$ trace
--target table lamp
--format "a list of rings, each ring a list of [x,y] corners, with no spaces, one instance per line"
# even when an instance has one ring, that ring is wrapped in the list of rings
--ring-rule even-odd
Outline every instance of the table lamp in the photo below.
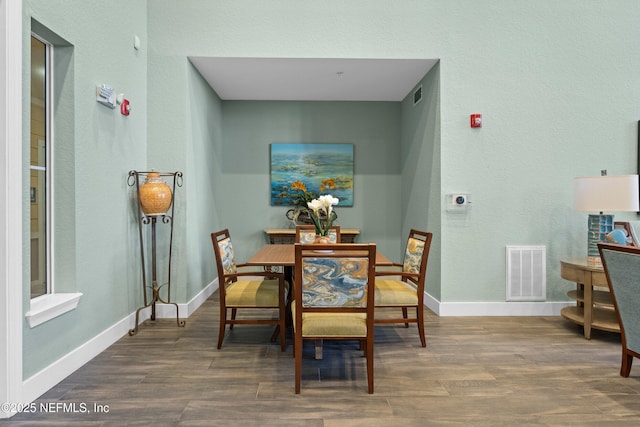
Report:
[[[599,214],[590,214],[588,220],[588,231],[587,260],[589,265],[602,266],[597,247],[598,242],[605,240],[605,236],[614,230],[614,214],[604,214],[604,212],[640,211],[640,199],[638,175],[630,175],[608,176],[607,171],[603,170],[601,176],[581,177],[574,178],[574,210],[588,212],[599,212]]]

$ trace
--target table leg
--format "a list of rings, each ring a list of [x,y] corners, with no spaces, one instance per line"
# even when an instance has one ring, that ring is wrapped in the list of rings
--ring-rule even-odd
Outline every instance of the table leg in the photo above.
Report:
[[[591,328],[593,312],[593,287],[589,276],[585,277],[584,290],[584,305],[583,309],[584,317],[584,335],[586,339],[590,339],[591,332]]]
[[[321,339],[316,339],[315,342],[315,359],[318,360],[322,360],[323,358],[323,340]]]

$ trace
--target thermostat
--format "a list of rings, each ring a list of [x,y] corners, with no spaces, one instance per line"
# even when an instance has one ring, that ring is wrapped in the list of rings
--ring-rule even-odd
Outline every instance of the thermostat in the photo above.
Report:
[[[452,194],[448,194],[446,203],[447,211],[465,211],[469,209],[471,204],[470,195],[465,193],[454,193]]]
[[[454,195],[453,200],[454,204],[459,206],[464,205],[466,205],[468,202],[466,195],[462,194],[457,194],[459,195]]]

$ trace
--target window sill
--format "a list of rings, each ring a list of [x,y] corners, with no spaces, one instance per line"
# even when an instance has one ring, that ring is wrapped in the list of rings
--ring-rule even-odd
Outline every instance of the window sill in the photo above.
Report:
[[[25,316],[31,328],[32,328],[61,315],[76,308],[83,293],[59,293],[57,294],[50,294],[35,298],[31,302],[31,307]]]

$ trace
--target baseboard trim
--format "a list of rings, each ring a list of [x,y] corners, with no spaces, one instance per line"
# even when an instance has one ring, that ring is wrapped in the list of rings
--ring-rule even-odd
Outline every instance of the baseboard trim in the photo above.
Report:
[[[24,381],[22,385],[22,402],[32,402],[67,377],[124,336],[135,326],[135,311],[107,329]],[[217,278],[185,304],[178,304],[179,318],[189,318],[218,288],[218,280]],[[176,314],[174,305],[161,304],[156,306],[156,318],[175,318]],[[141,323],[150,317],[150,309],[141,310],[139,321]]]
[[[575,304],[575,302],[444,302],[438,301],[426,292],[424,302],[425,306],[439,316],[443,317],[464,316],[559,316],[562,308]]]
[[[178,304],[178,316],[181,318],[189,318],[218,288],[217,277],[213,282],[208,285],[188,302],[184,303]],[[175,306],[172,304],[158,304],[156,307],[156,318],[166,319],[175,318],[176,314]],[[150,318],[151,307],[140,311],[140,323]],[[131,327],[136,326],[133,322]]]

